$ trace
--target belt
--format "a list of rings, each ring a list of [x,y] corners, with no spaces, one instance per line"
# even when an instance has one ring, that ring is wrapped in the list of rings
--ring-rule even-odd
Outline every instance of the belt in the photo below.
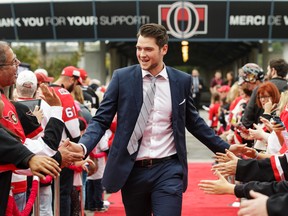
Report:
[[[170,160],[178,158],[177,154],[176,154],[162,158],[148,159],[146,159],[135,161],[135,164],[133,164],[137,167],[145,167],[147,168],[152,166],[156,164],[157,164]]]

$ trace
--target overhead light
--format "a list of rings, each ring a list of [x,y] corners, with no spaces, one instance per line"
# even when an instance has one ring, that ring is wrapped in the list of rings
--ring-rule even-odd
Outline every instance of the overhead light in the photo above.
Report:
[[[182,54],[182,58],[184,63],[188,61],[189,57],[189,42],[187,41],[183,41],[181,42],[182,48],[181,47]]]
[[[183,46],[188,46],[189,44],[189,42],[187,41],[182,41],[181,44]]]

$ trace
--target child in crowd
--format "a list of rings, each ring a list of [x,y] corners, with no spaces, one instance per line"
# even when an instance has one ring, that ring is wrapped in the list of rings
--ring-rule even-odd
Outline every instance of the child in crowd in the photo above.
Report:
[[[107,155],[105,151],[109,150],[109,145],[108,143],[109,139],[112,134],[111,130],[109,128],[105,133],[105,134],[101,139],[97,146],[94,148],[90,154],[90,157],[98,159],[97,160],[98,168],[96,172],[93,174],[87,177],[86,190],[86,201],[87,205],[86,206],[88,210],[98,212],[103,212],[107,211],[108,208],[104,205],[104,197],[103,199],[104,190],[101,182],[102,180],[106,162],[106,157]]]
[[[213,102],[212,103],[209,108],[209,112],[208,123],[207,121],[208,126],[214,129],[215,133],[217,133],[218,125],[219,115],[219,111],[221,104],[220,96],[219,93],[216,92],[212,94],[212,98],[211,98]]]

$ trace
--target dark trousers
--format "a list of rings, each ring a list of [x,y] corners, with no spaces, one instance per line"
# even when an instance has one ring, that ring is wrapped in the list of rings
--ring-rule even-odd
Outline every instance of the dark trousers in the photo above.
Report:
[[[96,208],[102,208],[104,203],[103,200],[103,191],[104,193],[103,187],[101,181],[103,179],[92,180],[88,179],[86,183],[87,191],[86,189],[87,195],[86,193],[87,204],[87,208],[88,210],[92,210]]]
[[[74,172],[73,170],[67,168],[63,168],[60,174],[60,216],[70,216],[71,212],[71,193],[73,188],[73,184]]]
[[[126,183],[122,189],[122,198],[127,216],[151,216],[153,212],[153,216],[181,216],[183,186],[183,169],[178,159],[171,159],[148,168],[138,167],[134,166],[134,167]]]
[[[0,183],[1,187],[0,192],[0,216],[4,216],[6,211],[9,195],[10,190],[11,186],[11,182],[12,172],[10,171],[6,171],[8,172],[4,172],[0,173]]]
[[[199,111],[200,107],[200,101],[201,97],[200,99],[201,95],[198,91],[197,93],[192,94],[196,97],[193,97],[195,108],[196,106],[197,111]]]

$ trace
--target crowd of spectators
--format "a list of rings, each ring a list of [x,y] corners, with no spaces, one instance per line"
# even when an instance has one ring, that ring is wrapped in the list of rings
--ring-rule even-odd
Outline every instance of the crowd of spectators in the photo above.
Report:
[[[39,209],[40,215],[54,215],[53,205],[54,199],[53,194],[55,178],[59,176],[60,180],[59,190],[60,196],[60,215],[82,215],[85,209],[86,179],[97,174],[101,177],[111,142],[110,138],[114,136],[111,130],[107,131],[107,139],[100,142],[106,147],[101,148],[86,158],[82,153],[72,149],[72,141],[77,142],[85,130],[97,108],[102,97],[104,88],[99,81],[91,80],[85,70],[74,66],[64,67],[58,79],[49,76],[49,72],[42,68],[32,71],[27,69],[19,71],[17,67],[21,64],[7,42],[0,42],[0,70],[1,76],[0,87],[1,91],[0,114],[1,140],[7,142],[8,146],[1,148],[0,153],[1,172],[0,177],[1,186],[7,188],[0,192],[1,201],[0,205],[0,215],[9,214],[14,203],[18,212],[27,213],[29,196],[32,188],[33,174],[40,177],[40,189],[38,193],[40,198]],[[107,211],[109,203],[104,204],[104,189],[99,181],[97,190],[88,191],[90,199],[96,200],[96,204],[86,206],[86,210],[97,211]],[[22,171],[30,167],[30,171]],[[7,151],[11,151],[6,157]],[[12,216],[17,213],[11,212]],[[11,99],[7,95],[12,95]]]
[[[221,137],[231,145],[236,144],[242,144],[246,146],[238,156],[227,150],[226,154],[218,153],[216,157],[216,162],[212,167],[219,180],[203,180],[199,183],[199,187],[207,194],[233,194],[241,199],[240,208],[238,215],[242,216],[249,215],[261,216],[270,215],[287,215],[287,175],[288,167],[287,160],[288,132],[287,134],[288,122],[287,116],[288,108],[287,99],[288,89],[287,81],[288,63],[283,59],[273,59],[269,62],[266,73],[256,63],[249,63],[240,68],[239,70],[237,83],[233,84],[225,97],[221,98],[226,101],[224,102],[214,95],[209,111],[210,115],[209,123]],[[221,94],[221,90],[226,85],[221,85],[218,89],[216,95]],[[220,116],[224,109],[224,119],[226,127],[223,127],[223,117]],[[218,116],[218,124],[217,129],[215,122]],[[234,84],[237,91],[232,91]],[[218,112],[214,112],[217,104]],[[229,105],[223,108],[225,102]]]

